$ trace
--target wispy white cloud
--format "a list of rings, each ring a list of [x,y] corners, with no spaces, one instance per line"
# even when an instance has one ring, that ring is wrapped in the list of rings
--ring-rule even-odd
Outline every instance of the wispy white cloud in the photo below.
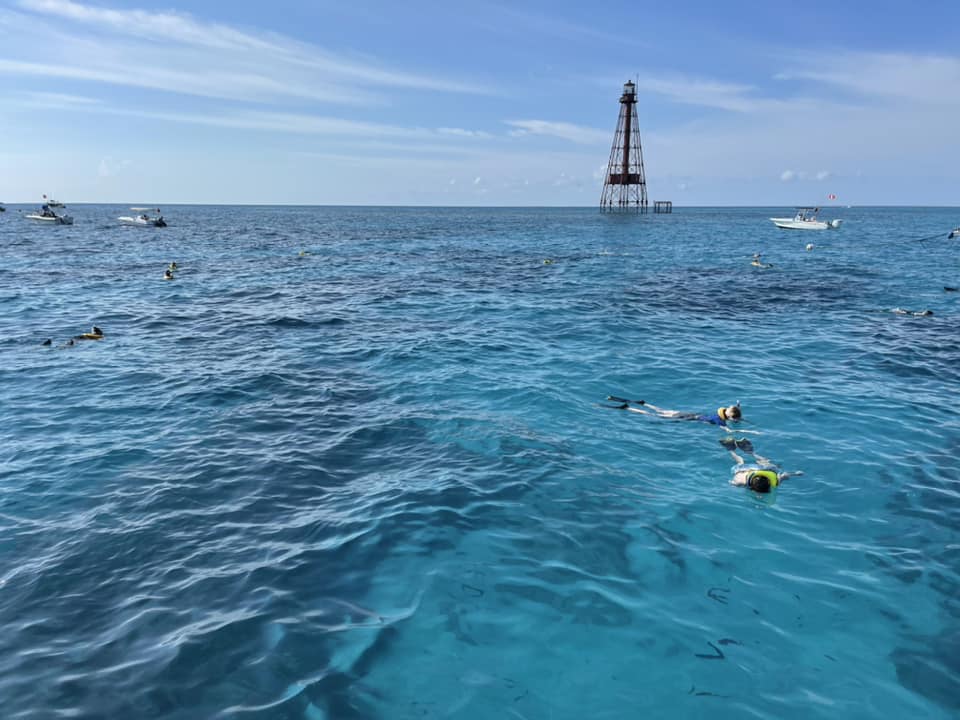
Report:
[[[19,102],[22,106],[49,109],[92,109],[100,104],[100,99],[71,94],[36,91],[28,91],[20,94]]]
[[[399,88],[458,93],[485,93],[488,89],[460,80],[398,71],[381,64],[336,55],[315,46],[273,33],[252,33],[215,22],[201,21],[185,13],[102,8],[66,0],[19,0],[23,12],[5,13],[0,19],[4,43],[0,48],[0,73],[79,79],[217,98],[259,102],[287,98],[339,103],[372,104],[385,102],[373,89]]]
[[[512,136],[537,135],[554,137],[580,144],[588,144],[609,143],[611,136],[609,132],[564,122],[556,122],[540,120],[512,120],[505,123],[515,129],[509,132]]]
[[[707,107],[739,113],[774,112],[789,112],[812,108],[817,105],[817,101],[809,97],[771,97],[755,86],[747,84],[726,82],[713,79],[686,76],[667,72],[662,74],[639,76],[637,80],[638,92],[646,92],[658,94],[674,102],[695,106]]]
[[[777,74],[775,78],[783,80],[807,80],[851,93],[856,100],[910,101],[939,106],[960,107],[960,95],[955,91],[960,85],[960,57],[931,54],[842,52],[826,55],[800,55],[791,61],[793,68]]]
[[[780,176],[780,180],[784,182],[791,182],[797,179],[797,172],[788,169],[783,171]]]
[[[319,136],[334,138],[362,138],[364,148],[369,151],[378,151],[433,154],[460,154],[479,155],[485,153],[484,145],[456,143],[457,140],[490,139],[489,134],[467,130],[451,133],[449,128],[414,128],[304,113],[269,111],[241,110],[213,112],[145,110],[134,107],[121,107],[93,98],[55,93],[27,92],[10,98],[6,104],[8,110],[59,109],[182,124],[238,130]]]
[[[0,59],[0,74],[92,81],[220,99],[251,101],[261,101],[280,98],[284,96],[311,100],[358,104],[368,102],[370,96],[366,93],[319,85],[312,87],[306,84],[289,83],[261,75],[217,71],[210,69],[201,75],[189,70],[164,67],[162,58],[157,57],[155,62],[145,61],[149,51],[144,52],[142,65],[119,65],[107,58],[97,59],[92,55],[87,56],[85,63],[75,64],[67,60],[61,63],[48,63]]]
[[[466,138],[488,138],[492,136],[489,133],[482,131],[459,128],[450,128],[442,127],[437,129],[438,134]]]

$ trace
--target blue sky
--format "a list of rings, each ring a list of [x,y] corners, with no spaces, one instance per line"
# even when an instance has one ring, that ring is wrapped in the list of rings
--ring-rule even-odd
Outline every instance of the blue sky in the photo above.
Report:
[[[68,202],[452,205],[598,205],[623,82],[638,81],[639,112],[650,197],[687,205],[784,205],[823,203],[834,192],[840,203],[960,205],[960,7],[958,0],[791,2],[501,2],[292,0],[176,3],[58,0],[0,0],[0,200],[31,203],[46,192]]]

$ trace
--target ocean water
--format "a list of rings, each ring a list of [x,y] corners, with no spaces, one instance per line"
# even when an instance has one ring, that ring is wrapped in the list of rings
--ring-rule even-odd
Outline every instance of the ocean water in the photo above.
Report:
[[[603,215],[595,209],[167,207],[168,229],[118,228],[122,206],[72,206],[74,227],[33,226],[16,205],[0,216],[0,701],[3,718],[267,718],[312,720],[420,718],[953,718],[960,710],[960,295],[960,243],[945,236],[960,220],[958,209],[844,208],[824,214],[846,220],[838,232],[780,232],[766,219],[785,208],[678,209],[670,216]],[[740,400],[756,452],[803,474],[765,497],[729,484],[734,464],[715,425],[665,420],[603,407],[608,393],[700,413]],[[63,343],[95,324],[105,332],[100,342]],[[161,279],[170,260],[181,267],[172,283]],[[896,307],[935,312],[923,317],[890,312]],[[754,251],[774,267],[750,267]]]

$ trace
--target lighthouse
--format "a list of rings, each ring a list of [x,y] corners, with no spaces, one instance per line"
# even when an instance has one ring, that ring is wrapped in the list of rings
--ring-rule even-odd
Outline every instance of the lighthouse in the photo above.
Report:
[[[601,209],[607,211],[630,211],[644,213],[648,212],[648,201],[644,166],[636,104],[636,85],[629,80],[624,85],[620,103],[620,111],[605,178],[601,201]]]

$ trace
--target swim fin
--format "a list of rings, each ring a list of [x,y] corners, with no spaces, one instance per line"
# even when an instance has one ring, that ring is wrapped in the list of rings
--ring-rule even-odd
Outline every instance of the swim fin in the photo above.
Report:
[[[608,395],[606,399],[610,401],[622,403],[629,403],[641,405],[645,404],[644,400],[630,400],[616,396],[612,396]]]
[[[732,437],[720,438],[719,443],[725,448],[732,451],[737,447],[737,441]]]

